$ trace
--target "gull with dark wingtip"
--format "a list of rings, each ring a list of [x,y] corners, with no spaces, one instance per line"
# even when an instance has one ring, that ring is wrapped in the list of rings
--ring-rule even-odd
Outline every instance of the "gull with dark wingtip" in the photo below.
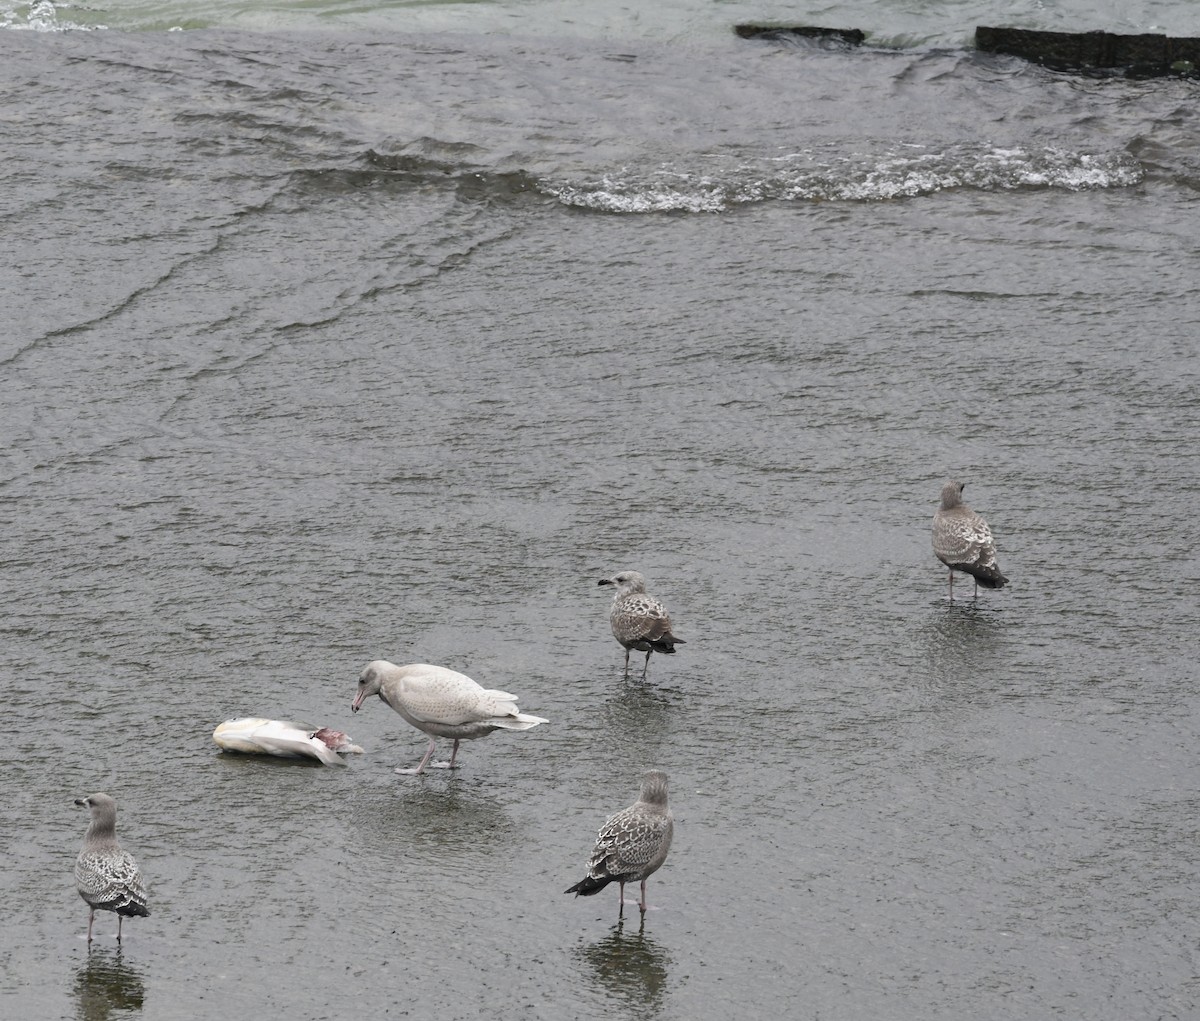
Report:
[[[963,483],[952,480],[946,482],[941,492],[941,503],[934,516],[932,530],[932,547],[937,558],[949,568],[950,598],[953,602],[954,571],[969,573],[975,580],[975,598],[980,584],[987,588],[1000,588],[1009,582],[998,567],[996,548],[991,531],[986,521],[962,501]]]
[[[74,801],[75,805],[90,809],[91,821],[75,866],[75,877],[78,891],[89,907],[88,944],[92,942],[94,914],[97,909],[116,912],[118,918],[117,942],[121,941],[121,923],[124,916],[146,916],[150,914],[147,895],[139,868],[133,857],[121,848],[115,833],[116,801],[106,793],[97,793]]]
[[[588,862],[588,876],[564,892],[585,896],[594,895],[613,881],[620,883],[621,913],[624,905],[624,887],[627,882],[640,882],[640,910],[644,914],[647,909],[646,894],[646,879],[664,864],[673,838],[673,818],[668,803],[667,776],[664,772],[653,770],[644,773],[638,802],[608,818],[599,831],[595,846]]]
[[[599,586],[614,586],[616,590],[610,612],[610,623],[613,635],[625,649],[625,676],[628,676],[630,650],[635,650],[647,653],[642,676],[645,680],[651,653],[674,654],[676,644],[685,644],[683,640],[673,636],[671,619],[663,603],[646,592],[645,577],[636,571],[624,571],[612,577],[598,581]]]

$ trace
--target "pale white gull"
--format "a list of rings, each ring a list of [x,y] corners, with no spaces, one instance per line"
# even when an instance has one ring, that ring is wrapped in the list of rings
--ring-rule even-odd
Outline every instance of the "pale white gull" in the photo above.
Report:
[[[97,909],[116,912],[118,918],[117,941],[121,941],[121,923],[124,916],[146,916],[150,914],[147,895],[139,868],[133,857],[121,848],[115,833],[116,805],[115,800],[105,793],[97,793],[74,801],[76,805],[90,809],[91,820],[75,865],[75,877],[78,892],[89,906],[88,943],[92,942],[94,914]]]
[[[429,748],[416,769],[396,769],[397,773],[420,774],[427,768],[454,768],[460,741],[482,738],[496,730],[525,730],[550,721],[517,711],[517,696],[502,691],[485,689],[469,677],[444,667],[427,664],[396,665],[383,659],[369,662],[361,673],[352,707],[356,713],[366,698],[376,694],[410,724],[430,736]],[[450,762],[431,763],[437,737],[454,739]]]
[[[674,645],[686,643],[672,634],[672,622],[664,604],[656,598],[646,593],[645,578],[637,571],[624,571],[612,577],[598,581],[599,586],[614,586],[616,590],[610,612],[610,625],[614,636],[625,649],[625,675],[628,675],[630,651],[635,649],[647,653],[642,676],[645,680],[651,653],[656,651],[665,654],[674,654]]]
[[[654,770],[644,773],[639,799],[631,806],[609,817],[599,831],[596,843],[587,865],[587,877],[564,892],[586,896],[595,894],[613,881],[620,883],[621,912],[624,905],[624,885],[628,882],[640,881],[639,907],[643,914],[647,909],[646,880],[665,862],[673,836],[673,817],[668,805],[667,774]]]
[[[965,484],[954,480],[945,483],[941,493],[941,503],[934,516],[932,530],[932,547],[937,558],[949,568],[950,599],[953,600],[954,571],[960,571],[972,575],[975,580],[975,597],[980,583],[988,588],[1000,588],[1009,582],[998,567],[996,549],[991,531],[986,521],[962,501],[962,494]]]
[[[240,718],[222,722],[213,732],[213,740],[224,751],[248,754],[261,754],[293,758],[307,757],[316,759],[327,765],[345,764],[338,753],[362,753],[362,748],[354,744],[345,733],[326,728],[317,728],[307,724],[261,718]]]

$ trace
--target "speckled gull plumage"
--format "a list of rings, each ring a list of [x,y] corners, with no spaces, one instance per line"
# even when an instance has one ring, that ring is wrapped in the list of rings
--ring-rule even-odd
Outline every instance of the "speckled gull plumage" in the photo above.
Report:
[[[564,892],[586,896],[595,894],[611,882],[619,882],[622,911],[624,903],[624,885],[628,882],[640,881],[640,911],[646,912],[646,880],[665,863],[673,835],[673,818],[668,803],[667,774],[654,770],[644,773],[639,799],[631,806],[609,817],[601,828],[587,867],[587,877]]]
[[[416,769],[396,769],[397,773],[420,774],[427,768],[454,768],[460,741],[482,738],[496,730],[525,730],[550,721],[517,711],[517,696],[502,691],[485,689],[469,677],[444,667],[427,664],[396,665],[383,660],[369,662],[361,673],[352,708],[356,713],[367,697],[377,695],[410,724],[430,736],[429,747]],[[437,737],[452,738],[454,742],[451,758],[447,763],[431,763]]]
[[[950,597],[953,601],[954,571],[960,571],[972,575],[975,580],[975,595],[980,584],[988,588],[1000,588],[1009,582],[998,567],[996,548],[991,531],[986,521],[962,501],[963,483],[952,480],[946,482],[941,492],[941,503],[934,516],[932,531],[932,547],[937,558],[949,568]]]
[[[635,649],[647,653],[642,676],[645,680],[651,653],[674,654],[674,645],[687,643],[673,635],[671,619],[663,603],[647,593],[644,576],[635,571],[624,571],[612,577],[598,581],[599,586],[613,585],[616,589],[610,612],[610,625],[614,636],[625,649],[625,674],[628,675],[630,651]]]
[[[76,805],[90,809],[91,820],[75,865],[75,876],[78,892],[89,906],[88,943],[92,943],[92,933],[95,910],[114,911],[118,917],[117,941],[121,941],[121,921],[124,916],[146,916],[150,914],[147,895],[139,868],[134,858],[120,847],[115,831],[116,803],[108,794],[98,793],[74,801]]]

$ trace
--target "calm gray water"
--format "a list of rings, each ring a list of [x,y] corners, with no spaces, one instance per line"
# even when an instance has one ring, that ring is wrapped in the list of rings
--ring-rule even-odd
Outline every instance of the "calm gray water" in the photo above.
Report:
[[[519,7],[469,6],[505,28],[404,24],[391,7],[368,30],[354,18],[245,26],[210,5],[181,33],[181,9],[138,7],[123,31],[111,11],[51,10],[60,20],[106,22],[109,31],[17,31],[37,19],[10,4],[0,40],[2,513],[0,682],[12,725],[1,875],[0,1012],[5,1018],[472,1017],[728,1019],[1194,1018],[1200,1008],[1196,764],[1200,274],[1196,83],[1076,80],[970,51],[967,29],[904,40],[904,16],[883,12],[894,46],[855,53],[739,40],[662,9],[644,35],[630,21],[521,32]],[[550,725],[463,745],[461,771],[404,778],[426,740],[377,700],[350,714],[358,671],[374,658],[441,663],[515,694]],[[677,837],[643,923],[608,892],[569,898],[603,816],[631,802],[646,767],[670,773]],[[128,922],[119,952],[106,914],[90,954],[71,871],[87,820],[71,799],[101,789],[118,798],[120,832],[151,886],[153,916]],[[1010,588],[951,605],[928,536],[938,490],[951,475],[993,526]],[[236,714],[305,719],[346,729],[368,752],[341,770],[221,755],[210,731]],[[645,572],[687,643],[625,682],[598,580],[626,567]],[[980,6],[961,22],[1000,20]]]

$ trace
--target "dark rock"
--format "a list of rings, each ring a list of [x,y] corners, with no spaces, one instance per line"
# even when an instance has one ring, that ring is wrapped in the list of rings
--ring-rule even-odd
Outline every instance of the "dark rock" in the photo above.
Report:
[[[1123,75],[1130,77],[1195,76],[1200,65],[1200,38],[1173,38],[1157,34],[1124,35],[1102,31],[1072,33],[983,26],[976,29],[976,45],[979,50],[1011,55],[1058,70],[1076,71],[1088,74]]]
[[[739,37],[746,38],[782,40],[797,37],[834,40],[853,46],[862,45],[866,35],[859,29],[842,29],[814,26],[791,26],[740,24],[733,28]]]

